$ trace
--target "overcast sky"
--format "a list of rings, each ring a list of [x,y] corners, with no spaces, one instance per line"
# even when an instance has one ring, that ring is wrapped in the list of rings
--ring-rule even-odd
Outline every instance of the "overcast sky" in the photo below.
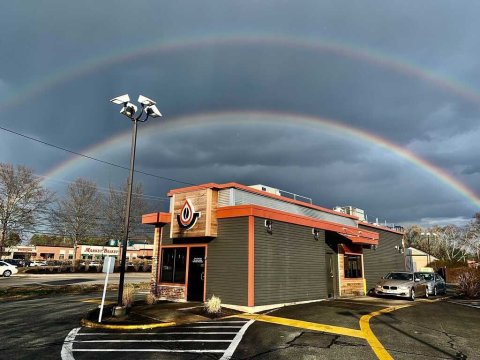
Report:
[[[480,210],[480,110],[480,3],[476,1],[240,1],[39,1],[3,2],[0,29],[0,126],[38,139],[120,165],[129,166],[130,123],[108,99],[128,92],[134,100],[140,93],[156,100],[164,117],[140,125],[137,164],[138,170],[180,181],[176,182],[140,174],[136,175],[158,211],[166,211],[165,193],[186,183],[237,182],[247,185],[262,183],[309,197],[320,206],[352,205],[364,209],[371,220],[428,225],[465,222]],[[59,194],[68,182],[80,176],[95,180],[102,189],[125,181],[128,173],[124,170],[87,160],[0,130],[0,161],[31,166],[37,175],[48,176],[44,184]],[[92,151],[92,147],[116,137],[117,141]]]

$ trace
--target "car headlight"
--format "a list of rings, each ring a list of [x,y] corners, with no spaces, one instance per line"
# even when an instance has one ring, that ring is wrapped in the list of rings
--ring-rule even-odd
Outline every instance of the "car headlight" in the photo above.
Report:
[[[402,287],[398,287],[399,290],[404,291],[406,291],[410,288],[403,286]]]

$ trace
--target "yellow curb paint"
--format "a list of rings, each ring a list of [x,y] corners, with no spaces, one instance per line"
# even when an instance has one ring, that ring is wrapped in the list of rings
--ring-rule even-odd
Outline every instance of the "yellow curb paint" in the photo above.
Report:
[[[329,325],[297,320],[266,315],[260,314],[243,314],[241,315],[235,315],[235,317],[247,319],[253,319],[259,321],[276,324],[299,328],[335,334],[365,339],[365,335],[359,330]]]
[[[88,303],[101,304],[101,299],[84,299],[79,301],[82,301],[80,302]],[[105,301],[104,305],[105,303],[106,305],[110,304],[114,304],[116,302],[112,301]]]
[[[370,319],[376,316],[383,314],[392,312],[399,309],[408,307],[413,305],[405,305],[390,307],[376,311],[366,315],[362,316],[359,321],[361,331],[372,349],[379,360],[393,360],[393,358],[387,351],[378,339],[374,334],[370,327],[369,323]]]
[[[84,319],[81,320],[81,325],[85,327],[98,329],[119,330],[143,330],[173,326],[177,324],[175,322],[163,323],[146,324],[134,325],[119,325],[103,324],[94,322]]]

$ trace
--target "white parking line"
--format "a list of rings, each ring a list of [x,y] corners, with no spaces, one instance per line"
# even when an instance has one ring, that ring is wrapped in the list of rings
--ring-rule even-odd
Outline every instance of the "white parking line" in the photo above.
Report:
[[[93,353],[119,352],[156,353],[177,353],[220,354],[222,360],[229,360],[237,348],[247,329],[256,320],[245,321],[229,320],[224,322],[207,321],[187,326],[178,326],[167,332],[95,332],[79,332],[80,328],[73,329],[66,337],[62,350],[62,360],[74,360],[73,353],[80,353],[84,352]],[[144,344],[138,348],[132,348],[127,344]],[[177,335],[178,339],[164,338],[170,335]],[[147,336],[155,336],[152,338],[144,338]],[[125,335],[125,339],[118,337]],[[89,345],[97,348],[88,348]],[[125,348],[119,347],[125,344]]]
[[[192,334],[196,335],[203,334],[228,334],[230,335],[237,334],[237,332],[160,332],[158,333],[80,333],[76,335],[79,336],[98,336],[119,335],[157,335],[155,336],[162,335],[179,335]]]
[[[186,326],[181,328],[186,329],[190,329],[194,328],[201,329],[212,329],[216,328],[221,329],[221,328],[230,329],[239,329],[243,327],[241,326],[217,326],[213,325],[215,326]]]
[[[66,337],[63,344],[61,352],[61,356],[62,360],[74,360],[73,353],[72,354],[73,348],[73,343],[78,332],[81,328],[73,328]]]
[[[182,350],[160,349],[129,349],[123,348],[125,349],[73,349],[74,352],[159,352],[182,353],[223,353],[224,350],[208,349],[194,350]]]
[[[232,356],[246,331],[248,328],[255,320],[251,320],[245,324],[235,337],[230,345],[226,350],[224,354],[220,360],[229,360]]]
[[[190,339],[168,340],[160,340],[156,339],[146,340],[127,340],[119,339],[121,340],[113,339],[111,340],[91,340],[75,341],[73,342],[84,343],[114,343],[118,342],[125,343],[140,343],[144,342],[149,343],[156,343],[154,342],[162,343],[191,342],[213,342],[211,343],[217,342],[221,343],[222,342],[230,343],[233,341],[231,340],[223,340],[201,339]]]

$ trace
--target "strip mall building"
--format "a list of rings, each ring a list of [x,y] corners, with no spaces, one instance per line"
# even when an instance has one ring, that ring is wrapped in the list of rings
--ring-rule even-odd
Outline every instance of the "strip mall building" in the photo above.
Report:
[[[398,227],[393,229],[360,221],[357,217],[236,183],[220,184],[211,183],[199,186],[170,190],[170,212],[145,214],[141,222],[155,226],[155,235],[152,272],[152,293],[163,299],[185,301],[203,301],[213,295],[220,297],[222,304],[246,311],[256,311],[279,305],[346,296],[364,295],[382,275],[390,271],[404,270],[403,234]]]
[[[8,259],[45,260],[73,260],[74,247],[56,246],[48,246],[38,245],[36,246],[22,245],[4,249],[6,255],[1,258]],[[120,252],[118,247],[87,245],[78,245],[76,258],[86,260],[101,260],[106,256],[113,256],[119,259]],[[149,244],[134,244],[127,248],[127,260],[140,259],[151,259],[153,252],[153,245]]]

